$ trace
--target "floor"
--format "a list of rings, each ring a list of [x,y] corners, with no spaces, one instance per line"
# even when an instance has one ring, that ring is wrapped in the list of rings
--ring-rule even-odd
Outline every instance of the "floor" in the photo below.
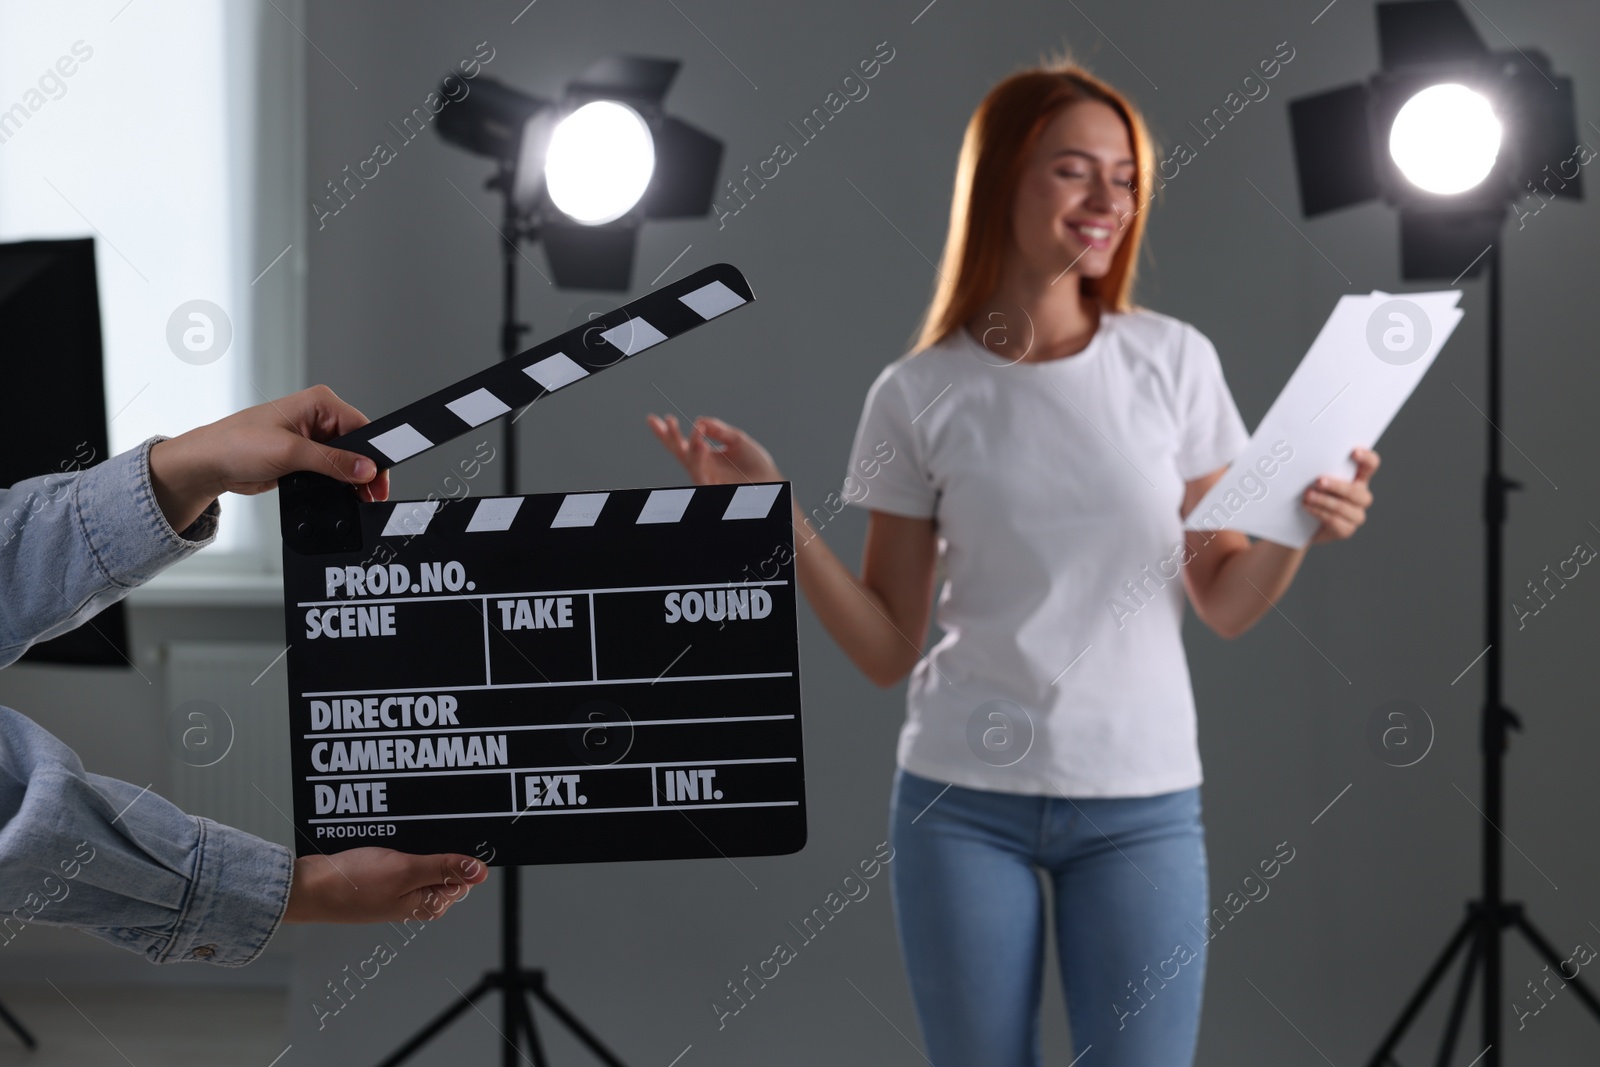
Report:
[[[25,1064],[34,1067],[210,1067],[223,1064],[271,1067],[286,1051],[285,1029],[286,993],[280,989],[210,989],[188,986],[144,987],[57,985],[0,985],[0,1002],[29,1029],[40,1045],[28,1052],[9,1029],[0,1024],[0,1065]]]

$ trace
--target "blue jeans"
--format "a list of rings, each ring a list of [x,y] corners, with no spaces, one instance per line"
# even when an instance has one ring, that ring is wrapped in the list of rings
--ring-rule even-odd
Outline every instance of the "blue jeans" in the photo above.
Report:
[[[1040,1063],[1039,1014],[1046,906],[1037,871],[1049,874],[1058,953],[1075,1056],[1094,1048],[1083,1067],[1190,1067],[1195,1051],[1206,956],[1207,869],[1198,787],[1151,797],[1077,799],[1004,793],[944,784],[898,769],[891,799],[892,884],[900,943],[927,1051],[935,1067],[1035,1067]]]

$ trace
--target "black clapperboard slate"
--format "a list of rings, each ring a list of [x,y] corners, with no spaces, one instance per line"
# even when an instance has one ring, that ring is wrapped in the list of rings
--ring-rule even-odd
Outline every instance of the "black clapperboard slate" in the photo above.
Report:
[[[784,854],[800,850],[806,838],[790,483],[631,489],[363,504],[349,486],[315,473],[280,479],[294,811],[298,855],[376,845],[413,853],[460,852],[500,865]],[[328,443],[372,458],[381,470],[553,392],[576,384],[755,298],[738,269],[717,263]]]

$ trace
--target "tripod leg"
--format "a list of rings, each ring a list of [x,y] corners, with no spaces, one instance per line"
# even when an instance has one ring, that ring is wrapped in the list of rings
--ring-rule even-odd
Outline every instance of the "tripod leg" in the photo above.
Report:
[[[539,1036],[532,1012],[526,1000],[527,989],[519,989],[514,992],[508,989],[508,997],[514,995],[515,1007],[519,1020],[519,1024],[526,1032],[533,1058],[533,1067],[549,1067]]]
[[[14,1031],[25,1046],[31,1050],[37,1048],[37,1041],[25,1027],[6,1009],[4,1005],[0,1003],[0,1018],[10,1029]]]
[[[1476,967],[1479,960],[1481,941],[1474,938],[1465,959],[1457,990],[1445,1028],[1441,1036],[1441,1043],[1435,1067],[1448,1067],[1457,1041],[1468,1004]]]
[[[1473,906],[1423,980],[1384,1039],[1379,1048],[1368,1062],[1368,1067],[1383,1067],[1392,1060],[1392,1053],[1448,967],[1454,956],[1477,927],[1480,920],[1477,908]]]
[[[535,996],[600,1060],[609,1067],[626,1067],[623,1063],[568,1009],[547,990],[541,983],[529,991]]]
[[[1560,965],[1565,962],[1524,915],[1518,914],[1514,922],[1518,928],[1552,967],[1556,969],[1565,983],[1573,987],[1579,997],[1596,1017],[1600,1019],[1600,1003],[1577,975],[1569,978],[1560,970]]]
[[[407,1059],[452,1022],[493,986],[487,975],[476,984],[456,1003],[442,1012],[431,1022],[387,1058],[380,1063],[378,1067],[394,1067]]]

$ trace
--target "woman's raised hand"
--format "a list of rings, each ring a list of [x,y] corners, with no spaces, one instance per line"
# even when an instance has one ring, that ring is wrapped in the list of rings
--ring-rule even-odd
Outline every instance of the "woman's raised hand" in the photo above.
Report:
[[[686,435],[681,432],[675,415],[660,416],[649,414],[646,421],[651,430],[686,470],[696,485],[782,481],[783,478],[770,454],[756,441],[738,428],[712,417],[698,417]]]

